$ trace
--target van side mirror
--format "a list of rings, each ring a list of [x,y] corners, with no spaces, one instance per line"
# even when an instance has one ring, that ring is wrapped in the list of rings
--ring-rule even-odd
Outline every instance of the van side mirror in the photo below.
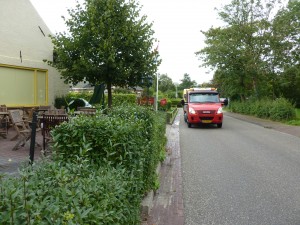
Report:
[[[181,105],[184,106],[185,102],[183,98],[181,101]]]
[[[227,106],[228,104],[228,99],[226,97],[224,100],[224,105]]]

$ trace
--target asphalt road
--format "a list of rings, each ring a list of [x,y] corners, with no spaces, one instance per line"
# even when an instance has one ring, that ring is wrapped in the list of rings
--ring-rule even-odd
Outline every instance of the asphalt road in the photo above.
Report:
[[[213,224],[222,225],[228,224],[233,225],[300,225],[300,138],[226,116],[224,119],[223,128],[209,127],[202,127],[188,128],[180,115],[180,145],[182,161],[183,192],[185,225],[209,225]]]

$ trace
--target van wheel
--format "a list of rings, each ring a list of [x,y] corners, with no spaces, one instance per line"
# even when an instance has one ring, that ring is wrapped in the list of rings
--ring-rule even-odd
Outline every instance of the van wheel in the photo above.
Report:
[[[218,128],[222,128],[222,123],[220,123],[218,124],[217,125]]]
[[[188,128],[191,128],[191,123],[187,122]]]

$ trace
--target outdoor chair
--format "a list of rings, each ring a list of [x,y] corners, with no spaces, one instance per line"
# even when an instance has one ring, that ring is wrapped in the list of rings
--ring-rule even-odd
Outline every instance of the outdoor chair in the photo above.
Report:
[[[8,110],[10,119],[12,124],[15,129],[17,133],[11,140],[12,141],[17,140],[15,139],[21,138],[13,148],[12,150],[17,150],[20,146],[24,146],[25,144],[31,137],[32,130],[31,129],[28,121],[23,120],[20,110]],[[40,128],[38,128],[37,127],[36,132],[40,131]],[[36,142],[37,146],[41,146],[37,143]]]
[[[68,115],[64,115],[60,114],[58,115],[48,114],[44,114],[42,119],[41,124],[43,140],[43,151],[46,151],[46,144],[51,142],[52,138],[50,133],[52,129],[64,122],[68,122],[69,120],[69,119]]]
[[[31,120],[32,122],[33,116],[33,112],[37,110],[34,108],[26,108],[28,109],[24,109],[23,112],[22,118],[26,121],[30,122]]]
[[[7,137],[8,129],[8,122],[9,122],[8,118],[8,114],[6,105],[0,105],[0,136],[4,137],[5,138]]]

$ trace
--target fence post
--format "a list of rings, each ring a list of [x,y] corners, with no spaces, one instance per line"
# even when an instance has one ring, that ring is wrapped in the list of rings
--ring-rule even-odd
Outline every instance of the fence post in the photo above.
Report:
[[[33,115],[31,126],[31,138],[30,149],[30,153],[29,157],[30,159],[30,164],[32,164],[34,160],[35,143],[36,135],[37,118],[37,111],[36,113],[34,110]]]

